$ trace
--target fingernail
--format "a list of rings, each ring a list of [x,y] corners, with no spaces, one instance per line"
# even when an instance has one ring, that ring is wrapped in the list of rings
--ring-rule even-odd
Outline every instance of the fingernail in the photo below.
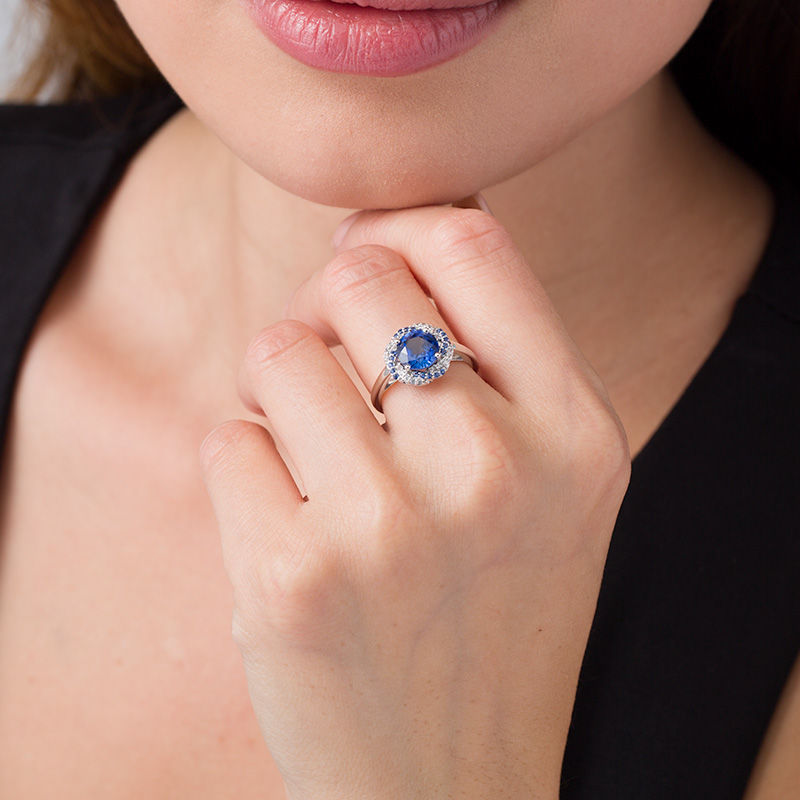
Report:
[[[452,202],[453,207],[470,208],[478,208],[489,214],[493,215],[485,198],[479,191],[459,200]]]
[[[481,192],[476,192],[475,197],[481,209],[482,210],[494,216],[485,198]]]
[[[331,243],[334,248],[338,248],[344,239],[359,212],[355,212],[343,219],[335,231],[332,238]]]

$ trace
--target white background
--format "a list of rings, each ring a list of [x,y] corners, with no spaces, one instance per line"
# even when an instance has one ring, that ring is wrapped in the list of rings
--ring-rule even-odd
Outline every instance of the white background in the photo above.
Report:
[[[35,22],[28,26],[21,33],[21,37],[12,42],[11,39],[12,27],[15,21],[20,4],[20,0],[0,0],[0,97],[4,98],[11,79],[17,75],[24,61],[26,52],[34,38]]]

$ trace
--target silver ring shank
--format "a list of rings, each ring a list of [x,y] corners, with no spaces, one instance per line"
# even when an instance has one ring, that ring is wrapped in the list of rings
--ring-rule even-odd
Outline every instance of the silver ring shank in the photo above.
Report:
[[[374,383],[371,392],[371,401],[376,410],[382,413],[382,398],[389,387],[401,381],[395,379],[385,366]],[[477,356],[468,348],[462,345],[455,345],[453,355],[451,361],[454,362],[460,361],[468,364],[476,373],[478,369]]]

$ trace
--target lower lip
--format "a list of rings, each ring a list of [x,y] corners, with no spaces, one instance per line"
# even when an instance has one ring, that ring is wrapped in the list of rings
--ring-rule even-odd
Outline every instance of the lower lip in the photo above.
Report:
[[[408,75],[448,60],[470,49],[486,35],[507,0],[493,0],[486,4],[467,8],[391,11],[321,0],[245,0],[245,4],[262,32],[279,48],[306,65],[334,72],[389,77]]]

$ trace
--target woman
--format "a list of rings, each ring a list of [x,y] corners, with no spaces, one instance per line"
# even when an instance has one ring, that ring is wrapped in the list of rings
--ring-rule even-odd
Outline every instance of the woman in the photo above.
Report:
[[[737,152],[709,133],[677,84],[684,44],[683,86],[699,71],[698,52],[747,64],[735,43],[767,41],[781,81],[793,51],[785,4],[660,3],[503,0],[486,4],[386,2],[382,10],[316,0],[53,2],[45,5],[51,28],[29,76],[28,94],[60,75],[66,97],[96,104],[3,108],[4,273],[10,407],[4,456],[0,690],[0,771],[4,797],[475,798],[790,797],[796,786],[800,691],[789,674],[798,646],[796,584],[798,321],[796,164],[778,103],[730,77],[724,102],[741,101]],[[763,96],[775,131],[759,141],[745,101]],[[387,370],[422,382],[382,386],[385,348]],[[473,209],[450,206],[480,191]]]

